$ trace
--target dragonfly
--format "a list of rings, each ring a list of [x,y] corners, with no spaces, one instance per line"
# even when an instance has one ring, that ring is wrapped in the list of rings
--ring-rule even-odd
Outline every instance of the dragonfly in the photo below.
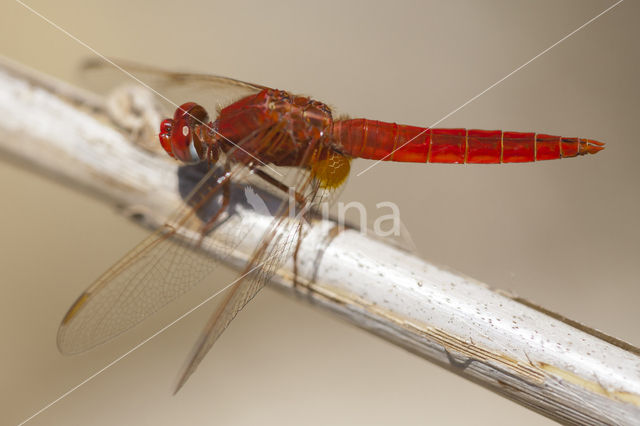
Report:
[[[162,227],[135,247],[84,291],[67,311],[59,327],[57,339],[59,349],[64,355],[83,352],[109,340],[140,322],[205,279],[221,260],[197,252],[207,248],[209,238],[229,216],[232,185],[257,180],[277,193],[294,196],[283,197],[246,265],[240,279],[231,287],[203,330],[181,375],[176,390],[181,388],[240,310],[259,292],[288,257],[293,256],[295,270],[297,252],[303,236],[304,216],[291,216],[292,206],[303,212],[323,200],[329,200],[347,180],[352,159],[417,163],[488,164],[533,162],[594,154],[604,149],[604,143],[592,139],[556,136],[543,133],[455,128],[429,128],[335,115],[327,104],[306,96],[221,76],[161,71],[129,64],[127,68],[158,75],[178,84],[198,84],[216,90],[236,93],[236,99],[218,107],[214,117],[199,103],[189,101],[176,108],[173,116],[161,122],[159,136],[160,145],[169,156],[185,164],[201,164],[208,170],[177,210]],[[232,250],[249,232],[241,224],[225,250]],[[211,209],[213,199],[220,201]]]

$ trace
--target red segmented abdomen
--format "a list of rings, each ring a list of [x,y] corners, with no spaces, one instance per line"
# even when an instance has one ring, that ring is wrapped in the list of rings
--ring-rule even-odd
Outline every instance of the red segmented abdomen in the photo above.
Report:
[[[460,163],[476,163],[481,164],[527,162],[562,158],[595,153],[605,148],[603,143],[589,139],[571,138],[533,133],[493,131],[470,129],[432,129],[364,119],[349,119],[334,122],[332,135],[334,144],[344,153],[354,157],[377,160],[405,162]]]

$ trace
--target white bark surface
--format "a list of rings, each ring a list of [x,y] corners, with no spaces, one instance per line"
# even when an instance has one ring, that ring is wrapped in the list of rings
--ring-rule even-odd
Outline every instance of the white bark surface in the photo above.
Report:
[[[306,286],[292,287],[292,263],[288,262],[273,279],[274,287],[298,296],[300,300],[328,309],[350,322],[449,370],[553,419],[570,424],[640,424],[640,351],[636,348],[459,274],[441,268],[401,250],[350,230],[339,233],[331,240],[336,225],[329,220],[317,223],[301,246],[299,279]],[[125,214],[143,215],[145,223],[156,227],[182,201],[178,191],[177,163],[136,147],[113,125],[100,98],[4,62],[0,64],[0,145],[3,155],[108,202],[123,207]],[[257,243],[260,232],[252,232],[226,261],[232,267],[240,269]],[[246,211],[241,220],[260,231],[270,223],[264,217]]]

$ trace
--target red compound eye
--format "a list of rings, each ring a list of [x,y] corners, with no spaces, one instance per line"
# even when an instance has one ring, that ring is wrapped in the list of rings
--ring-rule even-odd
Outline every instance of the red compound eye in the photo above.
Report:
[[[173,125],[173,119],[166,119],[162,121],[160,128],[159,140],[163,148],[171,157],[175,157],[172,151],[171,136]]]
[[[171,141],[172,151],[175,157],[181,161],[186,162],[192,162],[190,150],[190,146],[192,143],[192,133],[186,118],[182,118],[173,121],[174,127],[172,132]]]
[[[192,111],[197,107],[203,110],[204,109],[194,102],[188,102],[183,104],[178,108],[176,110],[174,114],[174,121],[178,121],[178,120],[192,116],[197,111]]]
[[[206,124],[208,120],[208,115],[204,108],[193,102],[188,102],[176,109],[173,119],[167,119],[162,122],[159,136],[161,144],[165,150],[173,157],[185,163],[192,163],[202,161],[206,148],[198,137],[194,135],[194,130],[201,126]]]

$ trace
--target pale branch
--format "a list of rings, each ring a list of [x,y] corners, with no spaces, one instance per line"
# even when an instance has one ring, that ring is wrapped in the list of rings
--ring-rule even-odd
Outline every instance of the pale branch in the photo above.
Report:
[[[469,278],[434,265],[411,254],[352,230],[336,232],[336,224],[328,220],[318,220],[304,239],[299,256],[299,287],[292,286],[293,264],[289,260],[272,279],[273,287],[298,296],[298,300],[323,307],[352,323],[451,371],[555,420],[570,424],[640,424],[640,351],[636,348]],[[6,156],[34,170],[123,208],[125,213],[143,217],[147,225],[158,226],[182,200],[178,187],[178,166],[161,156],[144,150],[132,143],[112,121],[101,98],[5,61],[0,63],[0,148]],[[242,222],[256,228],[225,262],[233,268],[240,269],[257,243],[258,237],[270,222],[262,216],[249,211],[243,213]],[[224,230],[211,235],[224,235]]]

